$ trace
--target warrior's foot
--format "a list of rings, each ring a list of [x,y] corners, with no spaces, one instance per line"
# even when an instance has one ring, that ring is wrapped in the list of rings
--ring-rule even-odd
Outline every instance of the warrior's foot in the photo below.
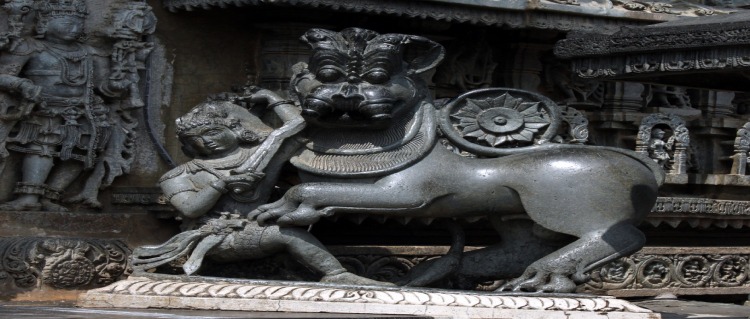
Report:
[[[22,198],[20,198],[15,200],[0,204],[0,210],[7,211],[37,211],[42,208],[42,204],[41,204],[35,200],[29,200]]]
[[[352,285],[359,285],[382,286],[387,286],[392,287],[397,285],[387,282],[383,282],[359,276],[349,272],[343,272],[343,273],[332,275],[327,275],[322,278],[320,282],[327,283],[345,284]]]
[[[43,199],[40,201],[42,207],[44,211],[62,212],[66,212],[69,211],[66,207],[62,206],[51,201],[47,199]]]

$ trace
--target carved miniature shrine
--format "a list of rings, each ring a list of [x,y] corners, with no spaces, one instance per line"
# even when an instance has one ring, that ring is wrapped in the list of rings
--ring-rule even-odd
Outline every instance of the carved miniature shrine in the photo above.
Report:
[[[170,296],[170,284],[152,284],[151,280],[201,281],[203,293],[229,298],[225,310],[263,310],[231,306],[231,298],[289,299],[240,293],[280,281],[292,291],[313,282],[326,297],[338,289],[367,300],[369,291],[412,299],[428,286],[436,296],[450,290],[463,301],[492,292],[484,301],[451,304],[492,318],[491,303],[516,312],[538,300],[523,293],[550,293],[574,301],[558,311],[592,311],[587,302],[605,302],[607,311],[641,311],[615,299],[590,295],[654,296],[660,293],[750,295],[750,235],[749,119],[750,19],[742,1],[605,1],[583,0],[503,1],[349,1],[165,0],[161,1],[5,0],[0,25],[0,170],[0,282],[8,299],[74,298],[74,294],[91,289],[88,302],[149,287],[145,295]],[[226,286],[213,278],[263,281]],[[515,292],[512,302],[496,294]],[[350,292],[352,285],[372,287]]]

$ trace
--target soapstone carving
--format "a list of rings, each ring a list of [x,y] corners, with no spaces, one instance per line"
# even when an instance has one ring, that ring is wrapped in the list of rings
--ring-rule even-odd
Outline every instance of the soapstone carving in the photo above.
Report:
[[[88,11],[84,0],[63,0],[23,1],[15,0],[3,7],[9,12],[9,32],[6,36],[0,58],[0,169],[11,169],[5,165],[11,152],[20,154],[22,177],[14,189],[15,199],[0,205],[0,210],[34,210],[67,211],[60,203],[67,188],[85,172],[87,176],[82,191],[77,195],[66,198],[66,202],[80,202],[93,207],[101,206],[96,197],[100,188],[108,186],[114,178],[128,172],[133,158],[134,130],[138,123],[130,112],[142,106],[137,89],[139,79],[137,74],[151,50],[151,44],[141,42],[141,36],[153,32],[156,21],[148,6],[142,3],[130,4],[117,9],[114,15],[116,23],[111,37],[117,41],[111,53],[87,44],[84,26]],[[35,37],[20,37],[24,15],[32,12],[36,14]]]
[[[734,153],[732,156],[733,162],[731,170],[731,174],[736,175],[746,175],[748,162],[748,152],[750,152],[750,122],[746,122],[742,127],[738,129],[733,145]]]
[[[123,242],[116,240],[69,238],[35,237],[5,237],[0,239],[0,258],[5,261],[0,266],[0,288],[0,296],[7,297],[12,296],[20,291],[29,290],[45,285],[60,289],[84,289],[105,286],[123,278],[129,274],[128,257],[130,250]]]
[[[664,173],[653,161],[627,150],[603,147],[550,143],[557,133],[561,120],[560,110],[551,100],[537,94],[513,89],[486,89],[467,92],[438,110],[433,104],[423,76],[440,62],[444,54],[443,46],[423,37],[399,34],[379,34],[369,30],[350,28],[340,32],[318,29],[309,30],[302,38],[313,50],[309,63],[301,66],[292,79],[292,89],[302,108],[301,113],[307,123],[306,142],[289,161],[300,170],[301,183],[291,188],[276,202],[260,206],[248,214],[262,225],[308,226],[325,216],[355,214],[426,218],[459,218],[485,216],[499,225],[506,216],[523,216],[531,219],[543,229],[579,237],[576,241],[530,264],[520,276],[507,282],[500,290],[560,292],[569,292],[586,279],[588,271],[639,249],[644,243],[644,236],[635,226],[652,208]],[[479,159],[460,156],[437,144],[438,129],[457,147],[484,158]],[[502,255],[486,259],[498,263],[487,269],[502,268]]]
[[[669,153],[671,152],[674,145],[675,140],[674,135],[670,136],[666,141],[664,140],[666,132],[663,130],[658,128],[654,128],[651,133],[651,138],[649,142],[648,147],[649,156],[658,164],[667,170],[669,167],[669,162],[672,158]]]
[[[133,252],[133,269],[146,270],[167,264],[179,258],[187,258],[182,267],[187,275],[197,274],[204,261],[204,257],[221,262],[257,259],[286,251],[294,258],[311,269],[323,275],[321,282],[348,284],[384,285],[388,284],[357,276],[347,271],[335,257],[313,236],[304,229],[292,227],[260,226],[257,222],[241,216],[240,211],[249,211],[267,202],[284,163],[298,144],[282,142],[302,130],[305,124],[292,102],[282,99],[270,91],[253,88],[244,95],[233,100],[254,103],[266,103],[284,123],[280,128],[272,129],[246,109],[228,100],[213,100],[198,105],[187,114],[176,120],[178,137],[186,154],[196,158],[164,174],[159,183],[167,199],[182,214],[184,231],[160,246],[143,246]]]
[[[673,114],[654,113],[642,119],[636,142],[636,152],[650,157],[670,174],[686,174],[689,166],[688,157],[688,150],[690,147],[690,139],[689,132],[683,119]],[[665,142],[666,130],[671,131],[671,135]]]
[[[178,134],[187,154],[197,157],[164,175],[160,183],[167,199],[182,213],[187,230],[162,245],[138,248],[133,254],[134,269],[146,270],[186,257],[183,268],[188,275],[197,273],[205,258],[221,261],[254,259],[285,251],[324,275],[322,281],[351,284],[386,284],[350,274],[313,236],[293,226],[310,226],[325,216],[340,215],[361,216],[377,215],[400,218],[487,218],[509,242],[505,248],[489,247],[464,256],[487,277],[496,276],[517,258],[501,253],[534,246],[521,269],[499,290],[570,292],[587,279],[587,272],[641,248],[646,238],[635,226],[651,209],[664,176],[660,167],[649,158],[624,149],[556,143],[564,117],[557,105],[542,95],[515,89],[484,89],[467,92],[438,109],[431,100],[424,76],[442,60],[444,47],[418,35],[382,34],[354,27],[340,32],[312,28],[301,39],[314,50],[308,64],[297,64],[291,83],[292,94],[298,101],[286,101],[267,90],[249,87],[243,95],[205,102],[177,120]],[[419,269],[419,273],[409,275],[405,285],[428,285],[462,270],[460,249]],[[298,169],[301,182],[287,191],[278,201],[266,204],[283,164],[288,161]],[[245,103],[252,110],[258,103],[275,112],[284,124],[274,130],[238,104]],[[561,233],[579,238],[556,251],[542,249],[539,237],[550,239]],[[526,235],[512,235],[506,229],[516,218],[529,219]],[[438,131],[459,153],[438,142]],[[565,117],[576,116],[571,108]]]

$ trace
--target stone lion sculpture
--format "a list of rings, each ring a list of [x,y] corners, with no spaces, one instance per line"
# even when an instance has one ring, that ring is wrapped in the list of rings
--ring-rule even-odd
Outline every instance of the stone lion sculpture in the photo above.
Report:
[[[664,172],[652,161],[627,150],[603,147],[551,143],[560,123],[560,112],[552,101],[534,93],[510,89],[489,89],[469,92],[438,109],[432,102],[423,76],[440,62],[444,53],[442,46],[423,37],[399,34],[379,34],[369,30],[351,28],[339,32],[317,29],[309,30],[302,38],[313,50],[308,64],[299,66],[292,80],[292,89],[298,100],[308,128],[302,134],[307,140],[289,161],[300,170],[302,183],[293,187],[278,201],[258,207],[248,215],[262,224],[306,226],[333,214],[377,214],[396,217],[433,218],[463,218],[486,216],[498,229],[509,216],[527,217],[541,229],[578,237],[575,241],[531,263],[519,277],[509,281],[500,289],[519,291],[571,292],[591,269],[636,251],[644,245],[645,237],[636,227],[654,205]],[[490,250],[485,259],[500,265],[514,261]],[[470,158],[451,151],[438,141],[442,134],[454,148],[475,155]]]

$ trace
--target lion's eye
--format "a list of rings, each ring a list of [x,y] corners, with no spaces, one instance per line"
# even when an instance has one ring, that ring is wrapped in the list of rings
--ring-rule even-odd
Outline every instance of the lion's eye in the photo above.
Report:
[[[325,82],[333,82],[340,79],[343,75],[344,74],[340,71],[336,69],[332,68],[320,68],[316,74],[316,78],[320,81]]]
[[[371,71],[363,75],[363,78],[368,82],[374,84],[381,84],[387,82],[389,79],[389,75],[387,72],[379,70],[374,70],[376,71]]]

